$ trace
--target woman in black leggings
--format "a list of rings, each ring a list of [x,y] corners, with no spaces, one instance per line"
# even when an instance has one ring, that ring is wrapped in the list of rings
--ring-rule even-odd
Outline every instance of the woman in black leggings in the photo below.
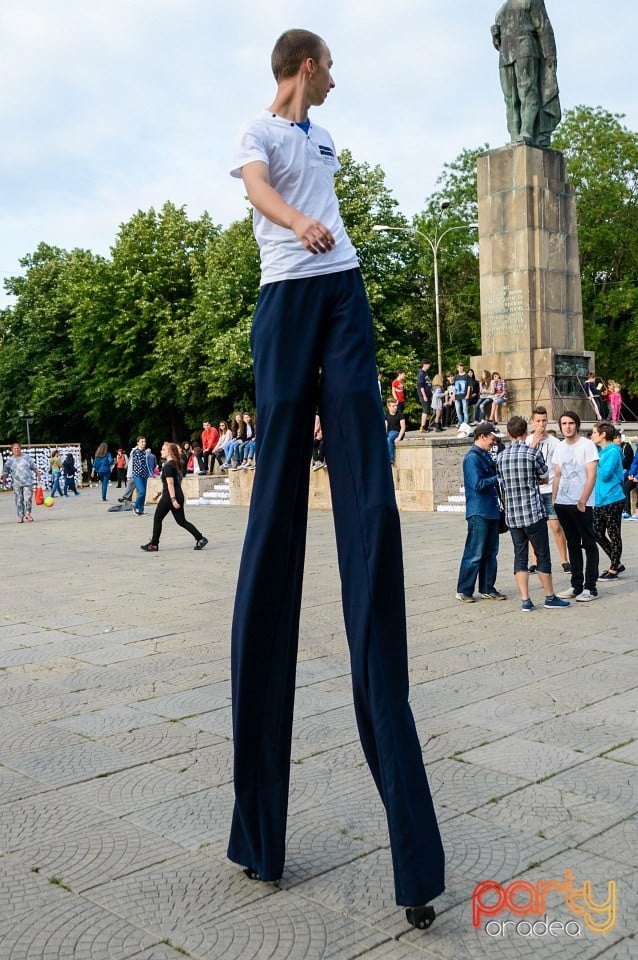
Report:
[[[194,549],[199,550],[204,549],[208,541],[195,526],[186,520],[184,512],[184,496],[181,487],[181,478],[182,462],[179,447],[175,443],[164,442],[161,451],[161,456],[165,461],[161,472],[162,492],[156,507],[154,518],[152,537],[148,543],[141,546],[141,549],[147,552],[158,552],[163,520],[170,511],[177,524],[190,532],[196,541]]]

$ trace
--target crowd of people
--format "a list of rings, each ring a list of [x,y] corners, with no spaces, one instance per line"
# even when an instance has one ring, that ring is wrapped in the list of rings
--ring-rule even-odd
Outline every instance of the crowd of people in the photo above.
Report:
[[[421,408],[420,432],[436,431],[440,432],[453,426],[470,425],[487,420],[498,423],[500,407],[507,402],[507,384],[498,371],[483,370],[479,380],[472,368],[465,369],[464,362],[458,361],[455,372],[449,370],[444,379],[441,374],[430,375],[431,361],[425,357],[421,362],[416,377],[416,396]],[[406,370],[400,368],[391,384],[391,394],[399,415],[405,415]]]
[[[544,608],[559,609],[569,606],[571,601],[590,602],[598,597],[598,581],[616,580],[623,572],[621,524],[623,517],[630,518],[630,494],[638,484],[638,454],[611,421],[596,421],[589,437],[580,435],[581,419],[575,411],[565,410],[558,419],[562,440],[547,431],[547,410],[540,405],[533,409],[531,432],[524,417],[512,416],[506,425],[510,443],[495,450],[500,433],[495,424],[485,420],[474,429],[474,443],[462,462],[466,501],[467,537],[458,575],[456,598],[463,603],[474,602],[476,585],[482,598],[499,601],[507,598],[496,587],[500,533],[509,530],[514,549],[514,574],[523,613],[536,609],[529,590],[529,574],[537,574],[544,592]],[[554,591],[548,528],[552,531],[560,555],[562,571],[570,575],[570,587],[557,595]],[[607,570],[599,572],[599,546],[609,559]]]

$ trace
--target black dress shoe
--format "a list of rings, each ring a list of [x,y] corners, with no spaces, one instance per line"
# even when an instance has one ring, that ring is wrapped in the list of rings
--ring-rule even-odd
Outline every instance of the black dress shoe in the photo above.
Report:
[[[424,906],[410,907],[406,909],[406,918],[411,925],[422,930],[428,929],[432,924],[436,916],[434,908],[429,905],[422,905]]]

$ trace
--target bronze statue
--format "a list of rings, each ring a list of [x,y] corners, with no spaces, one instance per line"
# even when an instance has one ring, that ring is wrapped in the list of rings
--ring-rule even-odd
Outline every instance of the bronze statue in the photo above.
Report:
[[[556,74],[556,48],[554,34],[543,0],[506,0],[497,13],[491,30],[494,47],[499,51],[499,64],[500,78],[506,105],[508,130],[513,143],[524,143],[539,147],[549,147],[552,132],[561,120],[561,112]]]

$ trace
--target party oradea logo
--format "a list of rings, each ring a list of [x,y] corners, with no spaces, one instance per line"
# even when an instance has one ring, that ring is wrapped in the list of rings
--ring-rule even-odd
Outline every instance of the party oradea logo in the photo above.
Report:
[[[573,870],[565,868],[563,880],[541,880],[534,884],[527,880],[517,879],[506,885],[492,880],[482,881],[475,885],[472,896],[472,924],[477,928],[484,924],[484,930],[487,935],[494,938],[515,935],[532,938],[547,936],[557,937],[563,935],[575,938],[582,936],[583,928],[597,934],[606,934],[615,927],[617,916],[617,886],[615,881],[607,882],[607,895],[604,901],[596,901],[591,881],[585,880],[581,887],[575,886]],[[558,894],[562,897],[565,905],[572,915],[573,919],[562,920],[550,918],[547,913],[547,897]],[[507,911],[519,918],[525,917],[530,919],[495,919]]]

